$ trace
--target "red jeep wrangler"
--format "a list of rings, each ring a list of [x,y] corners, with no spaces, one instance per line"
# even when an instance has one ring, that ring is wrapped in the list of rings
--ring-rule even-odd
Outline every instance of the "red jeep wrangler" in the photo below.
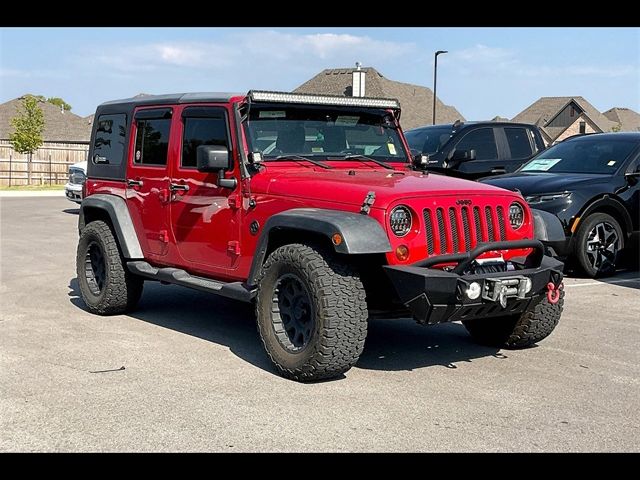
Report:
[[[369,317],[413,317],[422,325],[461,320],[474,338],[481,342],[510,347],[526,347],[548,336],[560,318],[563,302],[562,263],[544,255],[542,243],[534,237],[534,228],[543,235],[555,231],[550,219],[530,210],[519,194],[495,187],[419,171],[423,157],[412,159],[399,125],[400,109],[396,100],[251,91],[246,95],[217,93],[150,96],[104,103],[97,108],[91,142],[85,195],[80,209],[77,272],[82,297],[91,312],[103,315],[118,314],[133,309],[141,296],[144,279],[176,284],[256,304],[257,325],[264,347],[281,375],[302,381],[334,377],[354,366],[364,348]]]

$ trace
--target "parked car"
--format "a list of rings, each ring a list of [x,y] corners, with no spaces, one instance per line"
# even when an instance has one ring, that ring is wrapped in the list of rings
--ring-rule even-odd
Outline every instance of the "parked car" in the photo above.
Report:
[[[538,155],[514,173],[480,180],[485,183],[521,192],[531,207],[549,212],[558,217],[563,225],[565,238],[560,241],[547,243],[559,257],[573,259],[591,277],[604,276],[614,273],[618,265],[621,251],[638,232],[640,219],[640,133],[602,133],[578,136],[561,142]]]
[[[69,176],[68,181],[65,185],[65,194],[68,199],[76,203],[81,204],[83,197],[83,187],[86,180],[87,165],[87,161],[83,161],[74,164],[69,167]]]
[[[255,91],[244,94],[187,94],[152,96],[108,102],[97,107],[91,140],[86,195],[80,210],[76,266],[81,296],[90,311],[105,316],[133,310],[142,293],[144,279],[172,283],[255,304],[258,329],[267,354],[281,375],[303,382],[338,376],[355,364],[364,347],[368,317],[413,317],[423,325],[461,320],[476,341],[515,348],[530,346],[548,336],[559,321],[563,307],[562,262],[545,255],[543,245],[534,238],[534,215],[520,194],[475,182],[415,171],[399,124],[400,110],[397,100]]]
[[[546,147],[538,128],[534,125],[517,123],[488,121],[490,122],[470,122],[418,127],[404,133],[412,151],[428,155],[427,169],[448,175],[471,179],[512,172]]]

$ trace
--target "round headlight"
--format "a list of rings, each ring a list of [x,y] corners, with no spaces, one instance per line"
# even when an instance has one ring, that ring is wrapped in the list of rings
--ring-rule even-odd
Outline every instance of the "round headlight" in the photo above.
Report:
[[[412,218],[411,213],[407,207],[403,206],[399,206],[394,208],[391,212],[390,217],[390,227],[392,231],[396,236],[401,237],[405,236],[411,230],[412,222]]]
[[[509,219],[511,227],[515,230],[519,229],[523,225],[524,221],[524,209],[521,204],[517,202],[513,202],[509,208]]]

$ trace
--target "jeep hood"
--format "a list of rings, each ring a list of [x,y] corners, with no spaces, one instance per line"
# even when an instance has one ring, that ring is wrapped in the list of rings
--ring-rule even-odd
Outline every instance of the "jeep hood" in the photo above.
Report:
[[[358,169],[353,170],[338,168],[330,170],[291,168],[267,165],[267,171],[253,177],[251,184],[252,191],[276,196],[314,199],[361,206],[368,192],[373,191],[376,195],[374,207],[385,208],[397,200],[419,197],[432,197],[438,195],[503,195],[519,197],[516,193],[492,186],[457,178],[432,173],[424,174],[408,170]]]

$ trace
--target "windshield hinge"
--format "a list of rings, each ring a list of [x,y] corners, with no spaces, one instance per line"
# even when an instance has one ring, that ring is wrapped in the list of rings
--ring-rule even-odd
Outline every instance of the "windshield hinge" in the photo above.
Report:
[[[374,204],[375,200],[375,192],[373,191],[369,191],[366,196],[360,210],[360,213],[366,215],[370,212],[370,207]]]

